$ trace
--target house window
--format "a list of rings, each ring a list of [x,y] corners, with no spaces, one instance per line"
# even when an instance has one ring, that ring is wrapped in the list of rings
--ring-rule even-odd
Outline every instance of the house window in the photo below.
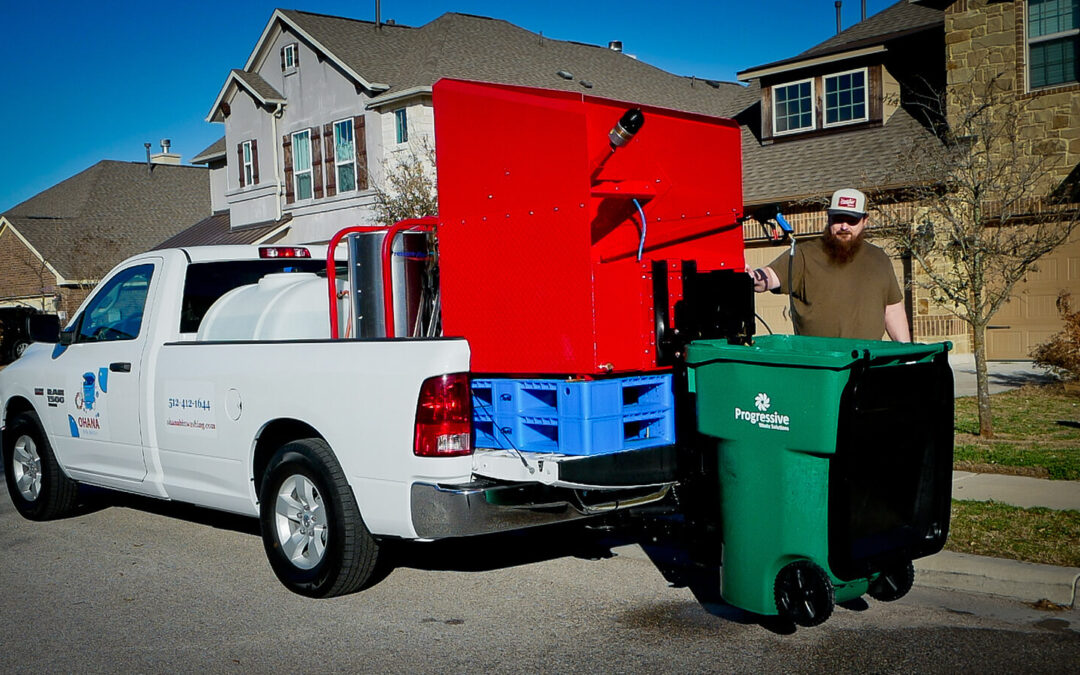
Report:
[[[774,133],[780,134],[814,128],[813,109],[814,88],[811,79],[799,82],[773,87],[774,101]]]
[[[349,119],[334,123],[334,157],[335,161],[338,192],[356,190],[356,169],[353,121]]]
[[[394,113],[396,125],[396,142],[400,144],[408,141],[407,113],[407,109],[402,108],[395,111]]]
[[[313,185],[310,129],[300,132],[294,133],[292,139],[295,194],[297,200],[311,199]]]
[[[866,70],[863,69],[824,77],[825,100],[824,105],[824,114],[825,126],[839,125],[867,120],[866,89]]]
[[[1078,81],[1076,64],[1078,47],[1080,40],[1080,0],[1028,0],[1027,37],[1028,51],[1029,85],[1031,89],[1074,83]]]
[[[254,185],[254,166],[251,141],[246,141],[241,144],[242,150],[243,172],[243,179],[242,186]]]
[[[296,68],[298,64],[297,43],[293,43],[284,46],[282,49],[281,63],[283,71],[290,71]]]

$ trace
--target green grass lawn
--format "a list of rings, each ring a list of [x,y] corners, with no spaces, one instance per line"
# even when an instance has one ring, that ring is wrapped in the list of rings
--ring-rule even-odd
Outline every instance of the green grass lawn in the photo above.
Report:
[[[952,520],[946,550],[1039,563],[1080,568],[1080,511],[1056,511],[1044,508],[1026,509],[993,502],[958,501],[952,501]]]
[[[994,439],[984,439],[978,436],[978,419],[976,397],[963,397],[955,399],[955,425],[954,458],[956,468],[987,472],[1014,473],[1054,479],[1080,480],[1080,396],[1065,392],[1061,384],[1031,385],[990,396],[994,422]]]

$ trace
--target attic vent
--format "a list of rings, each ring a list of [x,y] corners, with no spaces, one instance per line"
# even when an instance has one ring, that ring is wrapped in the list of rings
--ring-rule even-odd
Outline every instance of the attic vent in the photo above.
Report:
[[[623,45],[622,41],[610,41],[608,45],[609,49],[616,52],[623,52]]]
[[[572,73],[565,70],[559,70],[556,74],[563,79],[570,80],[575,79]]]
[[[591,81],[582,79],[584,80],[580,80],[580,85],[584,87],[585,88],[590,89],[593,87],[593,83]]]

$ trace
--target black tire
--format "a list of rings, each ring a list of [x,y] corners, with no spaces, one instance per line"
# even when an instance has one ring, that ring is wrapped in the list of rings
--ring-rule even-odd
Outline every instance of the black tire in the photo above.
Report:
[[[912,587],[914,579],[914,570],[913,563],[909,561],[882,571],[878,577],[870,583],[867,591],[868,595],[878,601],[889,602],[902,598],[909,592]]]
[[[22,356],[26,349],[31,344],[28,340],[19,339],[14,342],[10,349],[9,357],[12,362]]]
[[[330,597],[356,592],[371,578],[379,559],[379,546],[364,524],[353,494],[344,474],[328,445],[322,439],[303,439],[283,445],[272,458],[264,475],[260,495],[260,519],[263,542],[271,567],[281,582],[293,592],[310,597]]]
[[[78,489],[77,483],[64,474],[57,461],[36,414],[32,412],[26,412],[17,415],[3,431],[3,464],[7,487],[16,510],[27,519],[41,521],[59,518],[69,514],[76,505]]]
[[[778,613],[798,625],[808,627],[820,625],[830,617],[835,603],[833,585],[827,573],[818,565],[808,560],[801,560],[789,564],[780,570],[776,578],[774,588],[774,597]]]

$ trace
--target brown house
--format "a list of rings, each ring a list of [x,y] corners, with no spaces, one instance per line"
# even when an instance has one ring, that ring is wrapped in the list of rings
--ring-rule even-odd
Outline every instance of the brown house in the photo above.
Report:
[[[206,168],[158,163],[150,164],[104,160],[0,214],[0,307],[23,306],[60,314],[62,321],[73,313],[88,292],[113,266],[128,256],[148,249],[210,214],[209,176]]]

